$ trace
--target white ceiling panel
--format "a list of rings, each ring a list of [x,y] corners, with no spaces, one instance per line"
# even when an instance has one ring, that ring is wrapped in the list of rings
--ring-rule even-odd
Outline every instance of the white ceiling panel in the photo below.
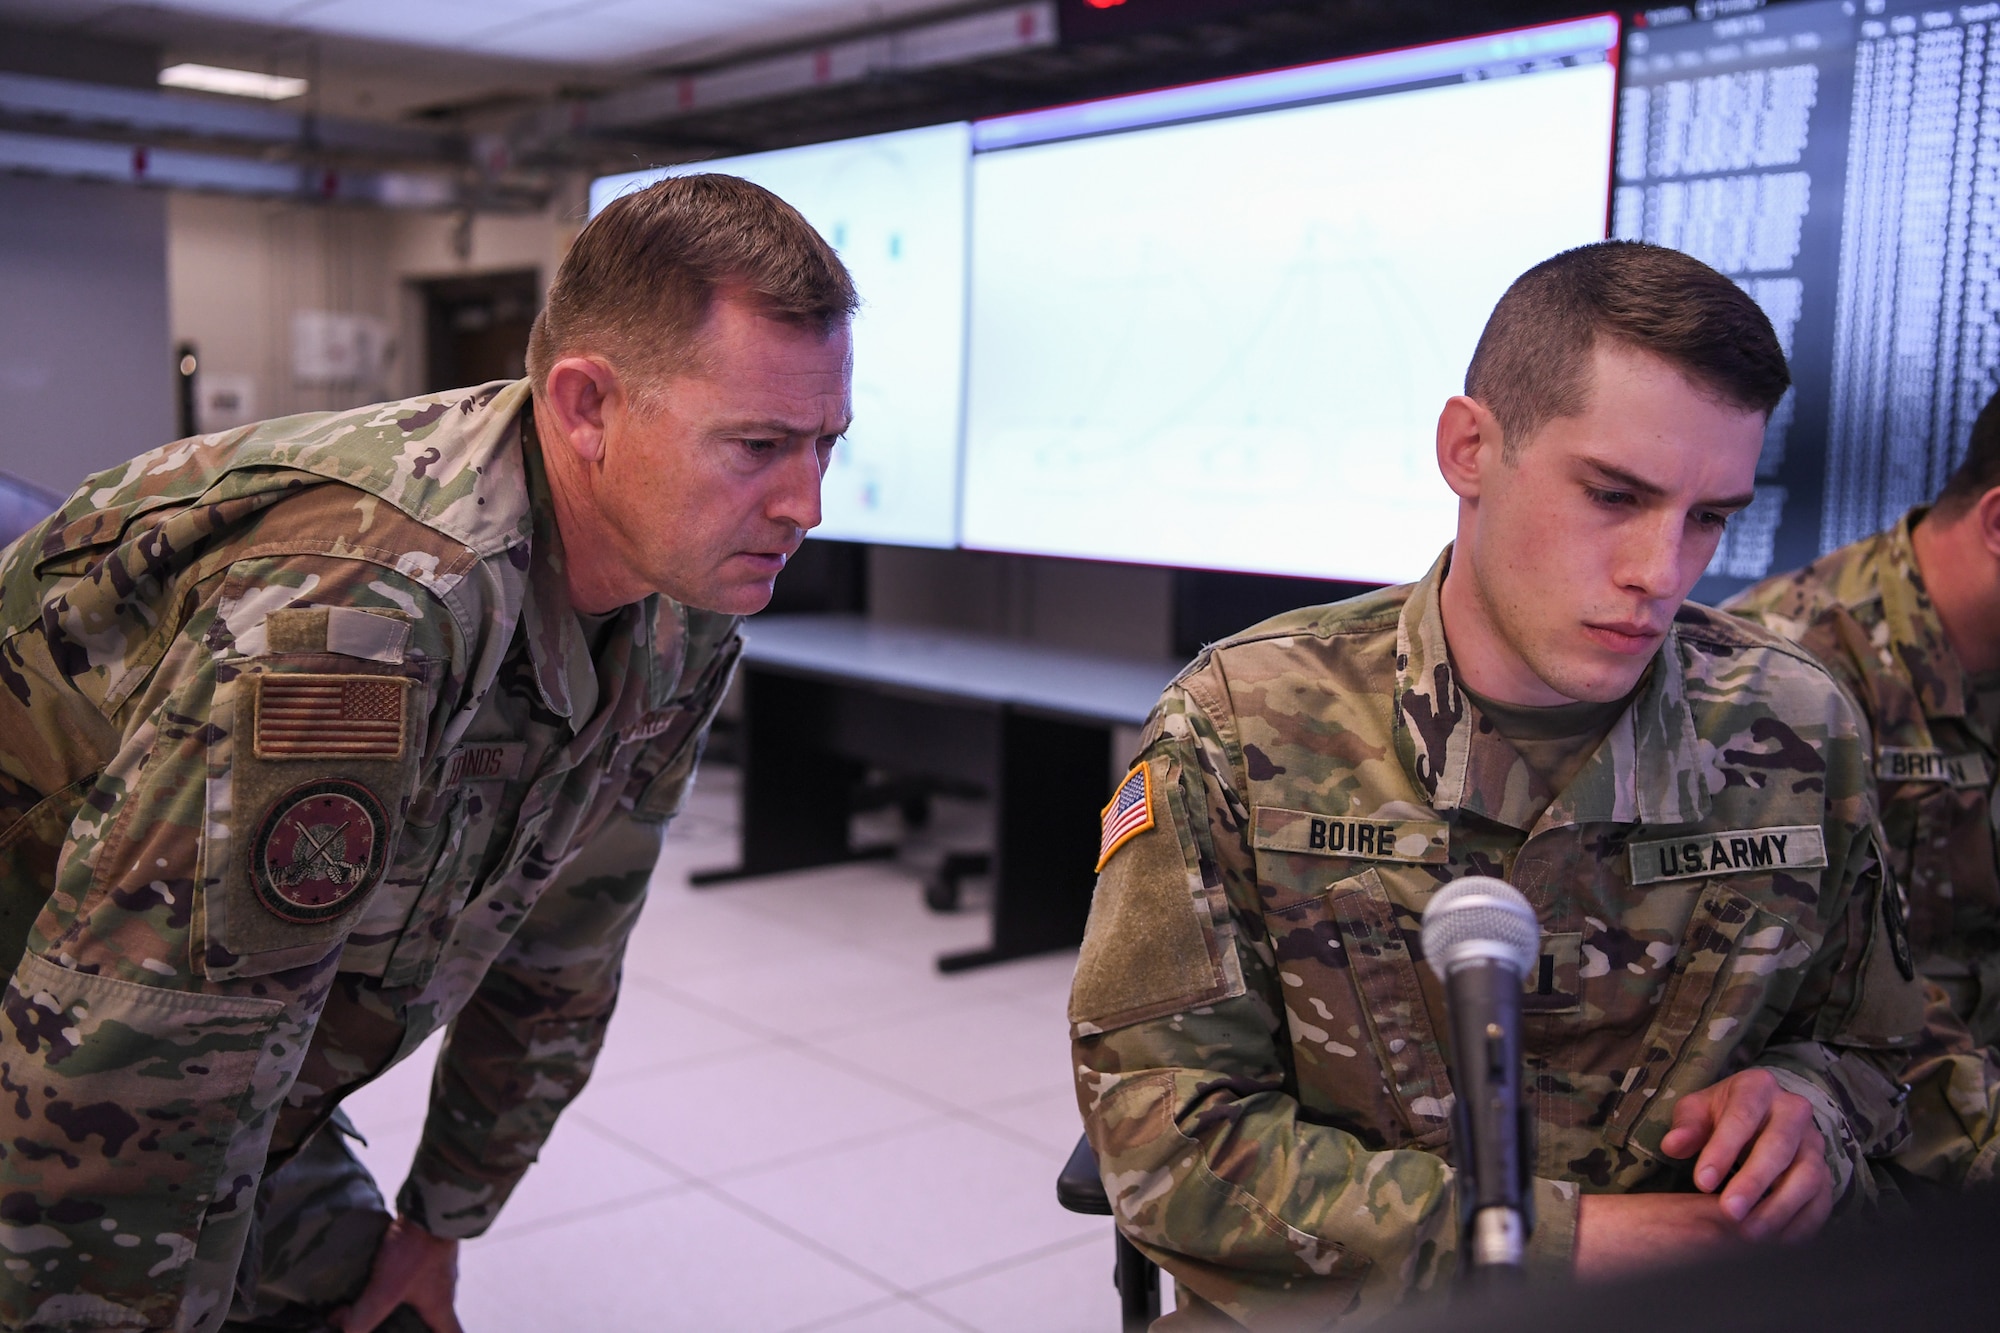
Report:
[[[705,60],[756,47],[813,39],[857,26],[963,7],[964,0],[154,0],[142,6],[113,0],[0,0],[0,16],[112,31],[131,28],[140,14],[158,15],[161,22],[137,25],[143,28],[172,28],[173,15],[411,46],[482,53],[556,64],[586,63],[609,67]]]
[[[285,26],[299,23],[302,16],[322,4],[325,0],[169,0],[153,7],[210,17]]]
[[[565,4],[557,0],[424,0],[414,5],[407,0],[332,0],[311,10],[308,21],[315,30],[380,40],[392,32],[398,42],[446,48],[475,46],[483,34],[546,19],[552,10],[575,10],[586,7],[572,0]]]
[[[570,3],[540,17],[492,26],[465,42],[470,48],[493,54],[581,63],[619,63],[660,51],[684,48],[713,40],[718,33],[732,31],[746,23],[765,24],[787,17],[770,3],[718,3],[686,0],[682,3],[662,4],[654,0],[601,0],[587,5]]]

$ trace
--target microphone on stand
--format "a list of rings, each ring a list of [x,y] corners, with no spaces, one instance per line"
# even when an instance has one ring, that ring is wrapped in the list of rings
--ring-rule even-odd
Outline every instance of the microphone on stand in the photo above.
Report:
[[[1508,1280],[1522,1275],[1526,1240],[1532,1229],[1533,1127],[1521,1098],[1521,998],[1523,983],[1539,954],[1540,929],[1534,910],[1516,888],[1494,877],[1475,876],[1458,879],[1438,892],[1423,913],[1421,939],[1427,961],[1446,987],[1450,1032],[1450,1067],[1455,1096],[1452,1113],[1453,1161],[1457,1171],[1462,1276],[1472,1285]]]

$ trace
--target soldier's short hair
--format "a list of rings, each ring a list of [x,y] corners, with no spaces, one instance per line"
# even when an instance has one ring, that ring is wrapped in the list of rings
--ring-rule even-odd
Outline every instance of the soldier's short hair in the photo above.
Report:
[[[1984,406],[1974,421],[1965,454],[1937,497],[1935,508],[1948,517],[1963,513],[1988,491],[2000,485],[2000,394],[1995,394]]]
[[[1600,337],[1660,356],[1702,388],[1736,407],[1769,414],[1790,386],[1791,377],[1770,320],[1744,290],[1711,267],[1679,251],[1641,242],[1612,240],[1570,249],[1529,269],[1510,286],[1489,317],[1467,371],[1464,393],[1493,412],[1503,431],[1504,455],[1509,458],[1549,420],[1587,411],[1591,352]]]
[[[536,393],[545,392],[548,372],[561,355],[588,352],[605,357],[627,378],[630,391],[643,401],[660,382],[690,365],[698,350],[698,334],[720,292],[743,296],[769,317],[826,334],[851,317],[859,304],[852,278],[833,249],[791,205],[752,182],[716,172],[666,178],[610,202],[582,231],[564,258],[530,335],[527,365]]]

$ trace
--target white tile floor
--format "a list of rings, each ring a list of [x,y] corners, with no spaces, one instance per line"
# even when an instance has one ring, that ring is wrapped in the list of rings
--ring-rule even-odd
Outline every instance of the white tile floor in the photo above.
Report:
[[[460,1312],[470,1333],[540,1333],[544,1330],[868,1333],[1102,1333],[1117,1326],[1108,1222],[1061,1211],[1053,1182],[1080,1129],[1068,1079],[1063,1011],[1074,954],[1053,955],[944,978],[933,967],[936,954],[986,943],[983,912],[938,916],[923,908],[917,874],[895,863],[869,863],[700,890],[687,888],[689,870],[730,863],[735,854],[733,773],[711,767],[670,836],[629,956],[623,997],[594,1079],[568,1112],[492,1232],[463,1249]],[[422,1052],[347,1104],[371,1145],[362,1153],[389,1195],[401,1181],[421,1126],[431,1053]]]

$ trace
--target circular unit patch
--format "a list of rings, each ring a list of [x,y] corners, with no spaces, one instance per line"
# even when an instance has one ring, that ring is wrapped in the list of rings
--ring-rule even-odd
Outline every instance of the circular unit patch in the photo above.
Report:
[[[380,879],[387,853],[388,820],[380,802],[363,784],[346,779],[323,779],[299,785],[278,799],[260,824],[250,848],[250,880],[260,903],[280,918],[301,924],[322,921],[343,913],[354,898]]]

